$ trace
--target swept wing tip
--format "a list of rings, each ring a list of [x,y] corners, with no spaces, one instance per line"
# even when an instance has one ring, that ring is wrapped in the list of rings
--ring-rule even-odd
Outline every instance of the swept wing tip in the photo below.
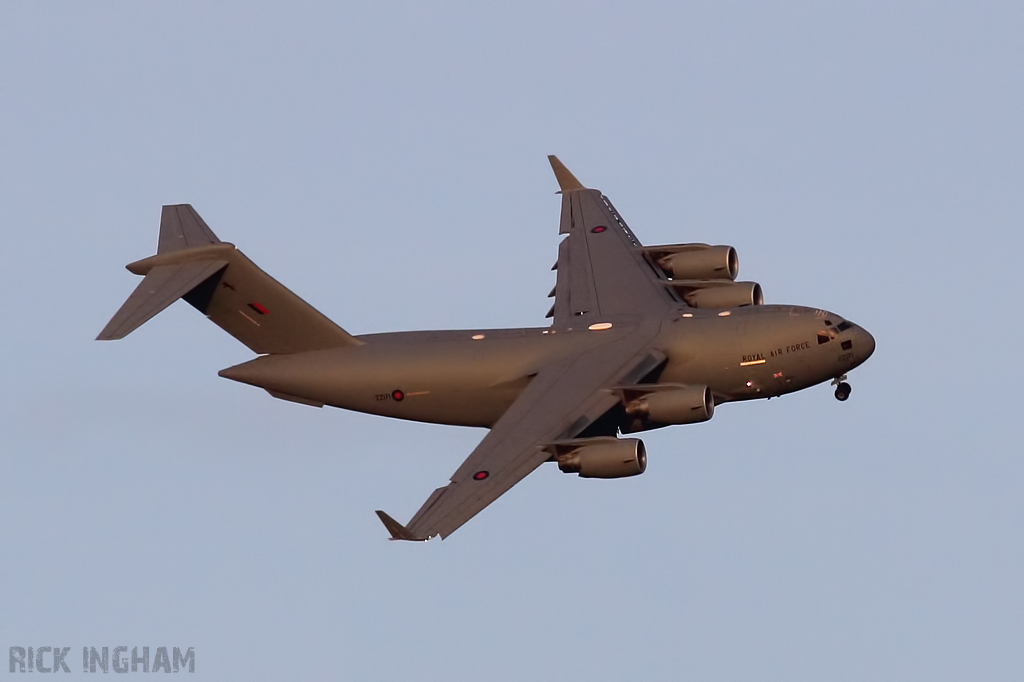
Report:
[[[549,155],[548,159],[554,173],[559,184],[561,191],[577,191],[586,189],[564,165],[555,155]]]
[[[416,537],[406,529],[403,525],[399,523],[382,510],[375,510],[377,515],[388,531],[391,535],[391,540],[425,541],[429,538]]]

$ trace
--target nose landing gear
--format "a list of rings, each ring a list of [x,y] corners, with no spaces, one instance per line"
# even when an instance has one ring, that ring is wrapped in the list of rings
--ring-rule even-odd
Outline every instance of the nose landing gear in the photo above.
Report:
[[[837,386],[834,394],[836,399],[840,401],[846,401],[849,397],[852,391],[852,387],[846,382],[846,375],[844,374],[834,379],[832,385]]]

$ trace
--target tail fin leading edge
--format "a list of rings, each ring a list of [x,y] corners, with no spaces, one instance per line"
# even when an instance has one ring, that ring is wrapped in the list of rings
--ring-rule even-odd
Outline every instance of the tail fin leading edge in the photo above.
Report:
[[[146,277],[97,337],[101,340],[121,339],[180,298],[182,298],[256,353],[293,353],[342,346],[362,345],[359,341],[259,268],[230,243],[220,241],[189,204],[163,207],[157,255],[128,265],[129,271]]]

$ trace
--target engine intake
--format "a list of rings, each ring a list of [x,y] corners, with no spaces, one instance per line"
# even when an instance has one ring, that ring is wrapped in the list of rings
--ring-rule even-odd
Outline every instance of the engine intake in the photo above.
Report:
[[[578,473],[581,478],[598,478],[611,479],[638,475],[646,471],[647,457],[645,447],[640,439],[609,439],[589,445],[585,445],[565,454],[558,455],[557,462],[560,470],[565,473]]]
[[[669,389],[646,394],[628,403],[625,409],[628,415],[642,417],[661,424],[676,425],[698,423],[710,420],[714,412],[714,398],[708,386],[688,386],[686,387]]]

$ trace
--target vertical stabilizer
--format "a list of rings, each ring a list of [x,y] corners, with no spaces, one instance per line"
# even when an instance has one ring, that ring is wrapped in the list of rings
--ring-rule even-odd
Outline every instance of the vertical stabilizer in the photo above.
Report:
[[[165,205],[162,210],[157,254],[161,254],[220,243],[221,242],[190,204]]]
[[[228,242],[221,242],[189,204],[163,206],[157,255],[129,264],[126,268],[134,274],[143,275],[144,279],[99,335],[100,340],[121,339],[181,297],[212,321],[258,354],[295,353],[344,346],[357,346],[363,344],[263,271]]]

